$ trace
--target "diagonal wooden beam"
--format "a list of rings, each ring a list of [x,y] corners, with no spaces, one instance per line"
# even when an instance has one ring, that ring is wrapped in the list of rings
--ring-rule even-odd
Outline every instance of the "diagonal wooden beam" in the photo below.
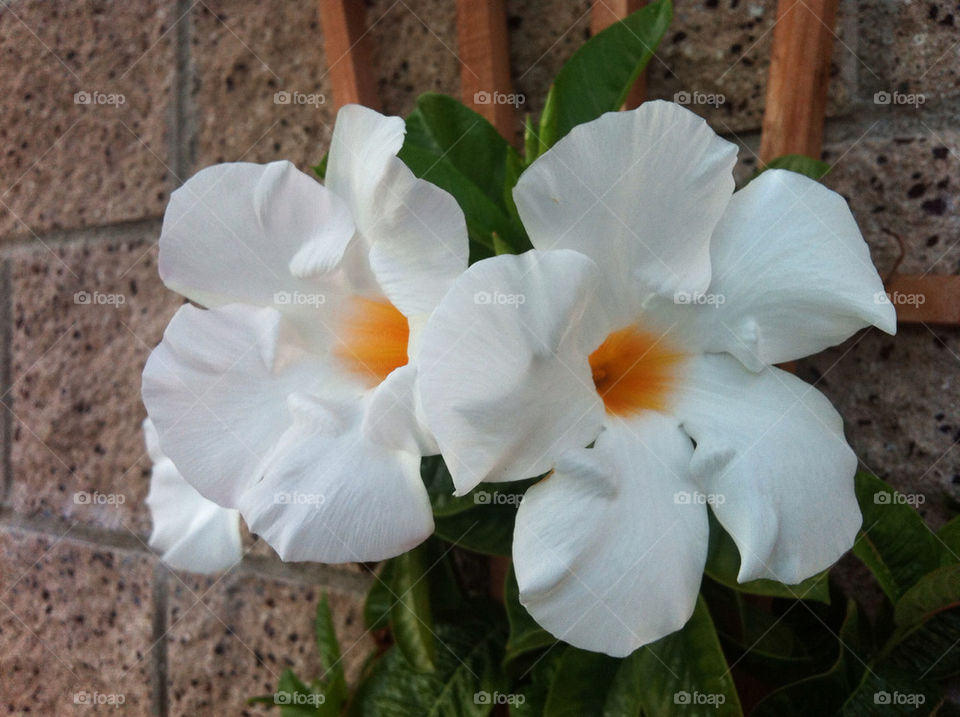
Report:
[[[367,33],[363,0],[320,0],[319,6],[328,70],[333,91],[334,108],[338,109],[346,104],[357,103],[376,109],[381,108],[373,72],[373,68],[369,37]]]
[[[646,4],[646,0],[594,0],[591,9],[591,33],[595,35],[609,26],[638,10]],[[639,106],[644,100],[646,91],[646,71],[638,77],[625,102],[624,109],[633,109]]]
[[[513,94],[507,36],[507,27],[504,0],[456,0],[459,53],[461,68],[461,93],[463,102],[483,116],[505,137],[513,143],[517,128],[515,105],[506,101],[507,96]]]

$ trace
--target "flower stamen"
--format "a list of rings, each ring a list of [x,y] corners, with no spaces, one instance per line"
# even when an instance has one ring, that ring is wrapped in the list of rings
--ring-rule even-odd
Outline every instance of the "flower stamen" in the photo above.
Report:
[[[608,413],[620,416],[634,415],[644,410],[663,410],[667,408],[667,399],[676,378],[676,367],[683,355],[670,349],[659,337],[643,331],[635,326],[629,326],[610,334],[605,340],[589,357],[594,383]]]

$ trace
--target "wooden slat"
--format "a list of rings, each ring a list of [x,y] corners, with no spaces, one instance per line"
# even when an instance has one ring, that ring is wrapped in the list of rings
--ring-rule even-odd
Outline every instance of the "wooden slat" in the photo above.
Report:
[[[831,31],[835,22],[838,0],[780,0],[774,30],[763,120],[760,159],[764,162],[785,154],[803,154],[820,158],[833,35]]]
[[[325,51],[332,89],[335,110],[346,104],[357,103],[376,109],[380,107],[373,71],[369,37],[366,32],[364,0],[320,0],[320,15],[324,36]]]
[[[457,0],[457,18],[459,53],[461,64],[461,91],[463,102],[485,117],[507,140],[514,141],[517,127],[515,115],[516,109],[513,104],[492,101],[496,92],[502,96],[513,94],[511,77],[504,0]]]
[[[594,0],[591,10],[591,32],[595,35],[615,22],[626,17],[646,4],[646,0]],[[644,71],[638,78],[631,90],[624,105],[624,109],[633,109],[639,106],[644,100],[646,89],[646,75]]]
[[[956,325],[960,324],[960,276],[940,275],[931,276],[895,275],[887,281],[886,287],[888,296],[895,305],[899,322]]]

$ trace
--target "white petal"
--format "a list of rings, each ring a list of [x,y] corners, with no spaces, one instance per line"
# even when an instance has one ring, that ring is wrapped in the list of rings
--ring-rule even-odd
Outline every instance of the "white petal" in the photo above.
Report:
[[[206,311],[186,304],[174,316],[160,345],[151,353],[143,372],[143,399],[150,417],[157,427],[163,451],[173,460],[187,480],[206,497],[233,508],[244,489],[261,474],[263,462],[292,421],[285,400],[293,390],[307,390],[324,382],[328,373],[299,349],[284,329],[281,317],[275,310],[234,304]]]
[[[548,471],[557,456],[569,448],[585,446],[596,437],[605,411],[594,386],[588,356],[610,330],[596,301],[597,268],[587,257],[572,251],[541,252],[531,251],[519,256],[505,255],[475,263],[455,284],[431,317],[422,335],[420,354],[420,387],[424,412],[452,475],[458,493],[463,494],[483,480],[518,480]]]
[[[690,359],[673,407],[684,428],[697,444],[690,470],[704,492],[718,497],[712,504],[715,514],[739,547],[741,558],[740,581],[767,578],[794,585],[835,563],[852,545],[862,520],[854,491],[855,455],[844,439],[841,417],[821,393],[793,375],[772,367],[753,374],[729,355],[708,355]]]
[[[704,291],[710,282],[709,238],[734,190],[732,171],[736,158],[736,146],[718,137],[700,117],[682,107],[662,101],[650,101],[633,111],[609,113],[591,122],[576,127],[523,173],[514,191],[517,207],[536,249],[567,248],[584,252],[600,265],[606,280],[625,287],[638,284],[648,290],[671,295],[675,290]]]
[[[415,364],[411,363],[394,370],[372,391],[363,420],[363,431],[370,440],[382,446],[398,450],[405,450],[422,456],[437,454],[439,449],[433,436],[426,426],[417,383],[417,369]]]
[[[200,171],[172,194],[164,219],[160,242],[159,273],[168,287],[203,305],[212,307],[237,302],[261,306],[283,305],[277,294],[298,292],[309,294],[324,290],[324,285],[292,275],[291,262],[299,277],[335,268],[354,234],[354,226],[345,204],[327,189],[286,161],[262,165],[247,163],[220,164]]]
[[[693,445],[674,420],[648,411],[627,423],[615,420],[602,432],[593,448],[573,451],[560,460],[554,473],[528,490],[519,508],[515,528],[513,553],[521,600],[538,623],[555,636],[581,648],[621,657],[682,627],[694,610],[708,547],[708,524],[705,505],[689,498],[696,493],[688,468]]]
[[[175,569],[201,573],[211,573],[226,570],[242,560],[242,546],[239,525],[239,511],[224,508],[201,496],[179,473],[171,460],[160,451],[155,428],[148,418],[143,426],[148,452],[153,462],[149,491],[146,500],[153,524],[149,545],[161,553],[163,562]]]
[[[896,315],[870,257],[869,250],[843,197],[811,179],[787,170],[768,170],[735,194],[714,233],[711,248],[713,279],[706,296],[711,302],[678,307],[684,314],[686,330],[704,351],[732,353],[754,371],[764,366],[804,357],[843,341],[856,331],[872,324],[892,335],[896,330]]]
[[[268,542],[284,560],[334,563],[385,560],[414,548],[434,531],[429,498],[420,476],[420,455],[387,449],[366,439],[361,428],[362,406],[328,403],[297,394],[290,399],[296,422],[283,437],[261,481],[251,486],[241,499],[240,510],[251,529]]]
[[[437,186],[417,178],[396,155],[403,141],[404,125],[400,118],[384,116],[360,105],[348,105],[340,110],[332,140],[326,180],[327,187],[345,199],[350,208],[358,229],[368,244],[370,266],[382,290],[395,306],[408,316],[431,311],[446,292],[454,278],[466,268],[468,259],[468,240],[465,219],[455,199]]]

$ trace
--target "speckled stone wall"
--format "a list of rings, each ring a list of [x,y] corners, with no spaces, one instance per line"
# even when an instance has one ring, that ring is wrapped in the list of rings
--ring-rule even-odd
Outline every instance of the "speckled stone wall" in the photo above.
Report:
[[[12,0],[0,6],[0,140],[0,378],[3,384],[0,426],[0,711],[41,714],[87,713],[76,694],[124,695],[123,714],[196,715],[255,713],[244,698],[269,691],[287,665],[308,673],[317,668],[309,637],[316,599],[329,592],[352,675],[372,646],[361,625],[362,599],[369,577],[361,568],[285,565],[251,535],[243,565],[225,576],[209,578],[169,572],[145,547],[150,521],[143,504],[149,468],[140,436],[139,372],[181,299],[164,289],[156,274],[156,240],[168,193],[196,170],[220,161],[290,159],[305,169],[324,154],[334,119],[316,4],[279,0],[60,0]],[[960,127],[960,38],[954,2],[843,1],[837,23],[824,157],[834,166],[826,182],[848,198],[882,272],[891,268],[898,250],[888,231],[900,236],[907,251],[901,269],[913,273],[960,273]],[[924,496],[921,511],[935,527],[960,506],[960,329],[921,325],[902,328],[894,339],[870,330],[798,366],[798,373],[828,394],[845,416],[847,435],[865,465],[907,493]],[[775,6],[774,0],[677,0],[676,19],[649,71],[649,96],[683,100],[742,148],[737,177],[747,178],[755,166]],[[378,91],[385,111],[406,114],[421,91],[460,92],[454,0],[366,0]],[[539,113],[551,77],[589,34],[589,0],[506,0],[514,89],[525,96],[520,112]],[[298,92],[328,100],[299,105],[274,102],[277,92]],[[79,492],[123,496],[123,503],[83,504],[74,498]],[[77,302],[82,292],[124,297],[120,306]]]

